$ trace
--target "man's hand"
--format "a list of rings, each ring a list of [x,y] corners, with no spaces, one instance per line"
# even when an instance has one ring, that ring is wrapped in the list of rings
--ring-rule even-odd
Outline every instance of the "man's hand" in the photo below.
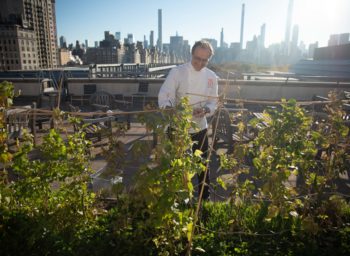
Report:
[[[205,116],[206,114],[210,112],[209,108],[207,107],[201,107],[197,108],[193,108],[193,116],[197,118],[201,118]]]

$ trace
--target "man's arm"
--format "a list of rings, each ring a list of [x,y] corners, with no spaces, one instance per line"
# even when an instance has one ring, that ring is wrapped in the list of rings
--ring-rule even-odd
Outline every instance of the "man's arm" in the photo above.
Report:
[[[177,73],[175,69],[172,69],[169,73],[166,79],[160,89],[158,96],[158,104],[160,108],[171,107],[175,106],[176,93],[177,77]]]
[[[204,109],[205,107],[205,114],[209,115],[213,115],[217,107],[218,101],[218,80],[216,76],[214,80],[213,78],[213,86],[207,89],[209,89],[208,95],[211,96],[207,99]]]
[[[208,86],[206,95],[207,94],[209,96],[206,101],[204,106],[202,107],[198,107],[193,109],[193,116],[199,118],[200,118],[204,116],[208,116],[213,115],[217,107],[218,97],[218,82],[215,76],[215,79],[212,79],[212,84],[210,87]]]

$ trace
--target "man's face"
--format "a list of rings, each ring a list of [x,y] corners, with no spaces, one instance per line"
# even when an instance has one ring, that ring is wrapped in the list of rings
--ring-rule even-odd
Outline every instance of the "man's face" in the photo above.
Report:
[[[198,47],[198,49],[197,47],[192,55],[192,62],[191,60],[192,65],[196,71],[199,71],[207,65],[210,57],[210,50],[205,48],[202,48]]]

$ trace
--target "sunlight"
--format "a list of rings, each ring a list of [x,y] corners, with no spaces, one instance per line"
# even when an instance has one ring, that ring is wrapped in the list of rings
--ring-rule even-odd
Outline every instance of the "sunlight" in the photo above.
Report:
[[[298,24],[305,25],[320,25],[325,23],[329,24],[336,23],[337,19],[337,12],[341,6],[342,1],[320,0],[308,0],[306,1],[295,1],[294,15],[294,22]]]
[[[294,3],[293,16],[292,23],[299,25],[299,38],[302,38],[304,42],[309,43],[313,43],[317,41],[319,44],[319,46],[327,46],[330,34],[343,33],[347,31],[339,31],[339,28],[342,21],[342,14],[348,6],[347,0],[306,0],[308,1],[300,0],[295,0]]]

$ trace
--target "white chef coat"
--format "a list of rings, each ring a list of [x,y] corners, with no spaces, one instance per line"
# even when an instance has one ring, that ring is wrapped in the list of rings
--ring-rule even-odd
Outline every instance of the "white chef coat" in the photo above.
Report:
[[[168,106],[172,107],[179,103],[180,99],[183,97],[188,97],[190,106],[193,108],[200,107],[207,107],[211,110],[208,116],[214,113],[217,105],[218,87],[218,82],[216,74],[212,71],[205,67],[198,71],[195,70],[190,62],[176,67],[171,70],[161,88],[158,97],[158,103],[160,108],[164,108]],[[196,123],[200,131],[208,127],[206,116],[205,116],[201,118],[193,117],[192,121]],[[191,129],[189,133],[199,132]],[[212,97],[206,97],[208,96],[214,96]]]

